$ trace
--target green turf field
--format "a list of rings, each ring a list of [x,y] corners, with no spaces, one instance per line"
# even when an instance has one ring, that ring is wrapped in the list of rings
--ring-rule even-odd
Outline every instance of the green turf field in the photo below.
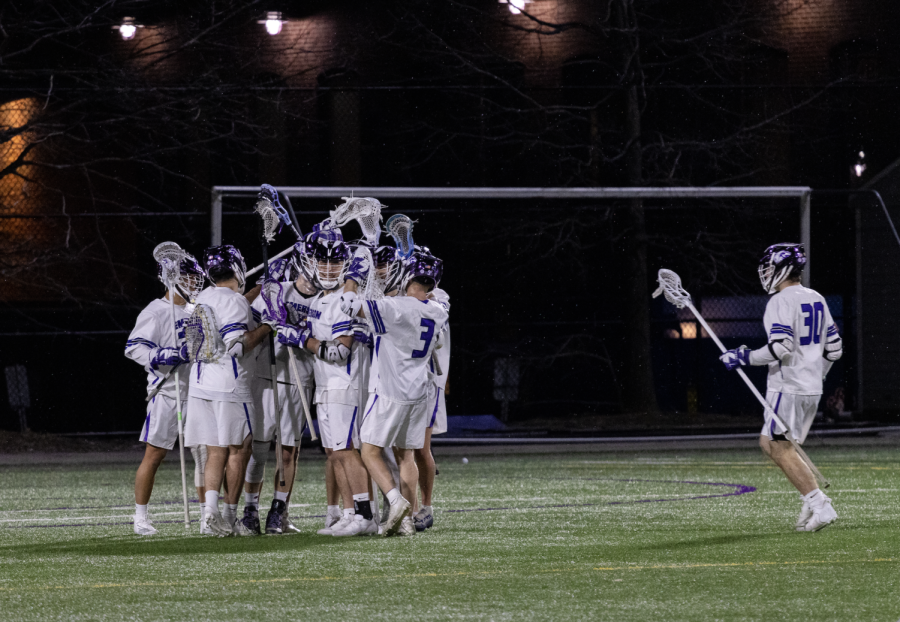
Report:
[[[900,453],[888,448],[812,449],[811,454],[834,484],[831,493],[840,521],[815,534],[792,531],[800,502],[784,478],[755,451],[604,452],[539,455],[472,456],[465,466],[458,456],[439,458],[435,528],[412,538],[336,538],[315,536],[324,509],[323,462],[303,460],[291,512],[304,535],[218,539],[185,532],[180,519],[178,462],[164,463],[151,506],[162,535],[148,539],[133,536],[130,523],[134,465],[0,466],[0,604],[9,619],[47,620],[422,620],[464,619],[621,620],[875,620],[895,622],[900,618]]]

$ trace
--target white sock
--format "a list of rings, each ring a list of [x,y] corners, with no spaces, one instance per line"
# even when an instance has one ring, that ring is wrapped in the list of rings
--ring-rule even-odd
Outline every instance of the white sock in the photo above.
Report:
[[[288,492],[282,492],[276,491],[275,494],[275,499],[286,503],[287,501]]]
[[[344,509],[342,513],[343,517],[347,517],[355,515],[355,509],[353,508],[346,508],[348,509]]]
[[[326,514],[329,516],[337,516],[341,515],[340,505],[328,505]]]
[[[211,491],[207,490],[205,494],[205,504],[207,508],[207,512],[209,515],[213,515],[217,516],[220,515],[219,509],[218,507],[219,495],[218,491]]]
[[[392,505],[398,502],[402,497],[400,490],[398,488],[394,488],[387,492],[387,498],[390,504]]]
[[[421,510],[425,510],[428,514],[429,513],[433,514],[433,507],[430,505],[426,505],[428,506],[423,505],[422,507],[421,505]]]
[[[147,518],[148,514],[148,505],[146,504],[144,505],[136,504],[136,516],[139,518]]]
[[[258,507],[259,503],[260,493],[253,493],[245,492],[244,494],[245,502],[245,506],[253,506]]]
[[[804,499],[812,508],[817,509],[823,506],[825,501],[825,496],[819,488],[817,488],[803,497]]]
[[[222,515],[225,520],[229,523],[233,523],[236,518],[237,510],[237,504],[229,504],[225,503]]]

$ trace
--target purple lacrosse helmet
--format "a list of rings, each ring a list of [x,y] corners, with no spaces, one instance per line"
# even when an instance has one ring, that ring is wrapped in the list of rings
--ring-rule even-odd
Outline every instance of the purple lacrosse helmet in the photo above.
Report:
[[[317,224],[311,233],[306,236],[303,241],[295,244],[295,250],[300,256],[299,264],[304,275],[315,287],[325,290],[334,289],[340,285],[345,272],[350,255],[349,249],[342,236],[340,229],[320,228]],[[328,265],[339,264],[339,268],[329,268]]]
[[[409,259],[405,261],[405,274],[401,290],[405,290],[411,280],[417,280],[427,285],[430,284],[432,289],[438,285],[441,279],[443,272],[443,261],[431,254],[427,247],[417,247]]]
[[[375,267],[385,284],[384,291],[387,293],[399,288],[405,274],[405,265],[400,255],[400,251],[395,247],[386,245],[377,247],[372,254]]]
[[[179,278],[175,286],[177,293],[185,300],[190,301],[196,298],[202,289],[207,275],[194,256],[185,252],[179,266]],[[162,264],[157,264],[157,274],[160,281],[166,283]]]
[[[778,243],[767,248],[759,262],[758,271],[761,284],[764,290],[769,294],[776,293],[778,285],[789,278],[798,278],[802,273],[807,261],[803,245],[795,243]]]
[[[228,271],[232,272],[238,282],[241,293],[243,293],[246,282],[246,265],[240,251],[235,247],[231,245],[223,245],[207,248],[204,254],[204,265],[207,274],[211,281],[215,282],[217,278],[220,279]]]

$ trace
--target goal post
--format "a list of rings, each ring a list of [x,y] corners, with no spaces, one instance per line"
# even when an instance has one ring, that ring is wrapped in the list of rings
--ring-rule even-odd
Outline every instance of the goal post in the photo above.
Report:
[[[792,198],[798,200],[801,238],[808,259],[802,278],[803,286],[810,286],[811,233],[811,188],[803,186],[717,187],[387,187],[315,186],[278,186],[276,190],[291,198],[338,198],[344,196],[370,196],[380,199],[402,198],[411,199],[659,199]],[[254,197],[259,191],[259,186],[213,186],[211,190],[211,244],[215,246],[222,244],[222,198]]]

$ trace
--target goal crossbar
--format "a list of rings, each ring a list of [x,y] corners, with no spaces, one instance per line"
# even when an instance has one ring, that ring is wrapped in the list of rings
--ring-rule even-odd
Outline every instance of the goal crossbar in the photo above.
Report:
[[[810,199],[812,188],[803,186],[717,187],[424,187],[278,186],[276,190],[292,198],[338,198],[344,196],[372,196],[378,198],[471,199],[636,199],[719,198],[791,198],[799,200],[801,240],[807,253],[807,265],[803,275],[803,285],[808,287],[810,283],[810,266],[811,218]],[[220,245],[222,240],[222,199],[226,197],[254,197],[259,191],[259,186],[213,186],[211,190],[211,245]]]

